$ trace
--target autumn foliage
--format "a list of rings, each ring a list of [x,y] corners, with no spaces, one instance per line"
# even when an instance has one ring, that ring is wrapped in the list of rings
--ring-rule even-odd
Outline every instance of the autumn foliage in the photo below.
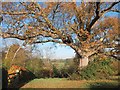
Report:
[[[116,12],[119,13],[117,6],[120,2],[120,1],[116,2],[78,2],[80,3],[74,2],[47,2],[43,3],[33,2],[20,2],[16,3],[14,2],[2,3],[2,9],[1,13],[3,14],[3,18],[7,18],[2,21],[6,26],[5,27],[0,34],[3,38],[16,38],[20,40],[24,41],[23,47],[24,46],[28,44],[33,44],[51,42],[62,44],[64,44],[71,47],[76,53],[79,57],[80,59],[79,66],[80,67],[85,66],[87,65],[89,61],[89,57],[94,56],[92,55],[99,53],[103,53],[100,51],[106,48],[113,48],[116,46],[115,39],[118,38],[119,23],[119,18],[115,17],[105,17],[105,16],[108,12],[112,12],[112,13]],[[80,64],[83,61],[85,61],[86,65],[82,64]],[[116,57],[110,54],[108,55],[111,56]]]

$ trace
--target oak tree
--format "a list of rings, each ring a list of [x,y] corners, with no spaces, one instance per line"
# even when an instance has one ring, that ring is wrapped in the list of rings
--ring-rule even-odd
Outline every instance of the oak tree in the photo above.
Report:
[[[113,47],[115,43],[115,38],[117,38],[118,33],[117,33],[119,28],[118,25],[118,21],[120,21],[120,19],[115,17],[105,17],[104,15],[109,12],[115,12],[119,13],[117,6],[120,2],[120,1],[116,2],[79,2],[81,3],[73,2],[46,2],[42,3],[38,2],[3,2],[2,5],[2,11],[1,11],[3,19],[2,23],[3,23],[2,33],[0,33],[3,39],[4,38],[16,38],[24,41],[24,45],[29,44],[33,44],[51,42],[62,44],[64,44],[71,47],[76,53],[79,56],[80,60],[79,67],[87,65],[89,61],[89,57],[95,54],[102,52],[102,49],[107,48]]]

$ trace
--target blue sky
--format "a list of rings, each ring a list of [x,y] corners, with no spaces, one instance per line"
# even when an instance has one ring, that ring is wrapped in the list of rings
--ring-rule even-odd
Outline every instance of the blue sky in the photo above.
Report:
[[[55,58],[65,59],[66,58],[70,58],[74,57],[75,53],[74,50],[69,47],[60,47],[56,49]]]
[[[39,54],[42,53],[44,56],[45,59],[47,56],[51,58],[52,59],[60,59],[73,58],[75,54],[74,50],[69,47],[69,46],[57,44],[49,43],[45,43],[43,44],[36,44],[37,48],[37,49],[34,50],[35,55],[37,53],[39,52],[36,51],[40,51],[40,52],[38,55],[39,57]],[[9,46],[15,43],[18,44],[22,45],[22,41],[21,41],[17,39],[8,39],[2,40],[4,39],[0,38],[0,51],[3,49],[5,49],[3,48],[7,46],[5,45]]]
[[[74,53],[74,50],[70,47],[65,45],[56,44],[54,45],[52,43],[47,43],[43,45],[39,44],[39,47],[41,49],[42,48],[44,50],[44,53],[50,54],[50,58],[52,58],[52,59],[55,58],[55,59],[66,59],[66,58],[73,58],[74,57],[75,53]],[[51,49],[49,49],[49,47],[51,47]],[[48,50],[45,49],[48,48]],[[55,47],[56,46],[56,47]],[[48,51],[49,50],[49,51]]]

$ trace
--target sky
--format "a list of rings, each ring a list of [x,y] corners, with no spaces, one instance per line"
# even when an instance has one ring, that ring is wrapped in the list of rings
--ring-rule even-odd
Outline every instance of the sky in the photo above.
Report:
[[[58,47],[60,48],[56,49],[55,58],[64,59],[68,58],[72,58],[76,55],[75,54],[74,50],[69,47]]]
[[[76,55],[75,54],[74,50],[69,47],[69,46],[57,44],[49,43],[45,43],[43,44],[35,44],[37,48],[33,50],[33,54],[34,52],[33,56],[38,55],[36,56],[41,57],[41,53],[43,57],[43,58],[58,59],[63,59],[72,58]],[[6,47],[7,46],[9,46],[13,44],[17,44],[22,45],[22,41],[17,39],[4,39],[0,38],[0,51]],[[33,46],[31,45],[27,45],[27,48],[31,48]]]
[[[43,49],[44,55],[47,54],[49,58],[50,57],[52,59],[60,59],[73,58],[75,56],[75,52],[74,51],[71,47],[64,45],[56,44],[54,45],[50,43],[46,43],[45,45],[39,45],[40,48],[42,48],[43,46],[44,50]],[[51,50],[50,48],[51,46]],[[56,46],[56,47],[55,48],[55,46]],[[48,53],[48,51],[49,51],[49,52]]]

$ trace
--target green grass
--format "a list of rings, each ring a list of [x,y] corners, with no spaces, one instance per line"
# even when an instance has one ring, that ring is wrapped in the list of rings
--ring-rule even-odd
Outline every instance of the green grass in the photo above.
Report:
[[[35,79],[31,81],[22,87],[23,88],[91,88],[89,89],[98,88],[112,88],[117,87],[119,83],[118,82],[117,80],[78,80],[80,81],[74,80],[68,80],[64,78],[48,78],[44,79]]]
[[[78,81],[71,81],[64,78],[60,79],[62,78],[50,78],[48,79],[35,79],[32,81],[28,83],[24,86],[22,87],[25,88],[77,88],[80,86],[77,84],[83,83],[81,82],[78,83]]]
[[[118,81],[108,80],[96,80],[94,81],[88,81],[81,87],[85,88],[89,88],[91,89],[98,88],[117,88],[119,84]]]

